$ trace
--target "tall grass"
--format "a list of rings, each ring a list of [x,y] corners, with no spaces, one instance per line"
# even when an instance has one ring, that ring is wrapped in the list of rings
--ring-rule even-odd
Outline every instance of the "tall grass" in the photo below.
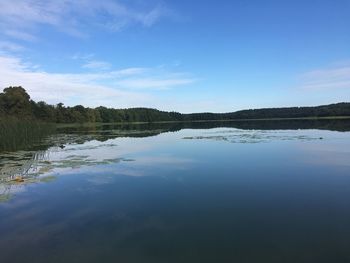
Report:
[[[14,118],[0,118],[0,152],[5,151],[13,151],[25,149],[32,146],[48,135],[54,132],[55,128],[55,125],[36,121],[34,120],[21,120]]]

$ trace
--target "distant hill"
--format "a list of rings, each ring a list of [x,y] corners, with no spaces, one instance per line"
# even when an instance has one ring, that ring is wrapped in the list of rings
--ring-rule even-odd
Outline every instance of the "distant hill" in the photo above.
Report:
[[[305,118],[312,117],[316,118],[325,117],[339,117],[350,116],[350,103],[340,103],[314,107],[300,107],[278,108],[255,109],[245,110],[227,113],[201,113],[183,114],[176,112],[168,112],[155,109],[145,108],[114,109],[101,106],[96,108],[87,108],[81,105],[71,107],[67,107],[60,103],[56,105],[50,105],[44,102],[36,102],[30,99],[29,94],[21,87],[7,87],[0,95],[0,119],[10,118],[25,119],[33,119],[47,122],[64,123],[101,122],[109,123],[114,122],[150,122],[173,121],[203,121],[216,120],[221,121],[225,120],[262,119],[268,119]]]

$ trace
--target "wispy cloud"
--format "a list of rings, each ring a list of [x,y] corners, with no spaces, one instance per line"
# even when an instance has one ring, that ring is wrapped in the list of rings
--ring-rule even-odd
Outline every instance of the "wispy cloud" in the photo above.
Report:
[[[80,54],[78,53],[69,58],[73,60],[79,61],[83,64],[80,66],[84,69],[87,69],[97,71],[109,71],[110,74],[114,72],[115,71],[111,71],[112,65],[111,63],[96,58],[96,55],[92,53],[84,54]],[[118,76],[119,74],[128,75],[142,74],[146,69],[144,68],[128,68],[127,69],[119,70],[118,72]]]
[[[32,42],[37,40],[37,38],[32,34],[15,30],[6,30],[5,29],[4,34],[15,39],[21,40],[28,41]]]
[[[325,69],[316,70],[308,72],[302,76],[302,88],[310,90],[325,90],[346,89],[350,89],[350,66],[343,65],[340,67]]]
[[[94,58],[95,56],[95,54],[91,53],[85,54],[78,53],[74,54],[74,55],[70,57],[70,59],[77,60],[89,61],[90,60]]]
[[[52,103],[57,103],[61,101],[67,105],[82,104],[89,106],[96,106],[100,105],[113,106],[128,107],[135,104],[139,104],[147,100],[149,96],[145,94],[122,91],[104,85],[98,84],[98,80],[104,79],[109,76],[94,74],[64,74],[50,73],[42,71],[38,71],[23,63],[20,59],[12,57],[0,57],[0,75],[3,76],[0,80],[0,86],[4,88],[11,85],[22,85],[30,94],[34,100],[43,100]]]
[[[107,70],[111,68],[111,64],[107,62],[104,61],[92,60],[82,65],[83,68],[97,70]]]
[[[24,47],[16,43],[9,41],[0,41],[0,53],[5,51],[5,52],[7,51],[12,52],[16,52],[24,50]]]
[[[130,88],[139,89],[150,89],[148,88],[157,89],[169,89],[173,87],[178,86],[189,84],[195,82],[195,79],[191,78],[181,78],[169,76],[170,77],[162,78],[134,78],[122,80],[117,82],[120,86],[125,86]]]
[[[152,91],[161,87],[167,89],[187,84],[195,81],[189,78],[179,78],[184,74],[172,74],[163,72],[163,76],[159,73],[157,68],[129,68],[118,70],[114,70],[99,72],[91,72],[75,74],[52,73],[38,70],[36,66],[24,62],[19,58],[11,56],[0,56],[0,87],[3,88],[10,86],[21,85],[28,91],[34,100],[43,100],[52,103],[62,102],[68,105],[82,104],[93,107],[101,105],[113,107],[150,106],[156,105]],[[144,87],[143,91],[133,89]]]
[[[118,31],[128,26],[139,24],[145,27],[149,27],[153,25],[170,12],[163,5],[157,4],[153,6],[148,6],[128,5],[123,2],[115,0],[103,0],[99,1],[91,0],[63,0],[59,1],[37,0],[18,0],[14,1],[0,0],[0,29],[8,36],[18,39],[32,41],[36,38],[31,32],[38,28],[41,24],[52,27],[71,35],[81,37],[88,35],[91,28],[97,27],[112,31]]]

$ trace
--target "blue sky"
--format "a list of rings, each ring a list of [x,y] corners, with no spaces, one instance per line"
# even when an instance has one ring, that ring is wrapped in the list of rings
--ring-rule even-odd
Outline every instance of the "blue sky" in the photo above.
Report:
[[[350,100],[350,0],[286,1],[269,0],[211,1],[159,0],[63,0],[59,1],[37,0],[0,0],[0,86],[21,85],[26,88],[34,100],[42,100],[52,103],[62,102],[67,105],[81,104],[93,107],[101,105],[119,108],[142,106],[184,112],[196,112],[201,111],[224,112],[248,108],[317,105]]]

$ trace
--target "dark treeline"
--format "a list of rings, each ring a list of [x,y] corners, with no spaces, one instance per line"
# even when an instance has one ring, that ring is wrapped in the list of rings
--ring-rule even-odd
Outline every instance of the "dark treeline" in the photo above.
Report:
[[[29,94],[21,87],[7,87],[0,95],[0,119],[12,117],[24,120],[29,120],[33,119],[45,122],[64,123],[105,122],[103,123],[122,122],[149,122],[172,121],[191,121],[224,120],[255,119],[280,118],[326,117],[346,116],[350,116],[350,103],[341,103],[324,106],[312,107],[272,108],[268,109],[245,110],[229,113],[203,113],[183,114],[176,112],[167,112],[154,109],[144,108],[116,109],[108,108],[102,106],[95,108],[89,108],[79,105],[72,107],[67,107],[60,103],[56,105],[50,105],[42,101],[38,102],[31,100]]]
[[[100,106],[100,107],[92,109],[79,105],[72,107],[66,107],[61,103],[54,105],[50,105],[42,101],[38,102],[31,100],[29,94],[21,87],[8,87],[3,90],[3,93],[0,93],[0,118],[13,117],[24,120],[33,119],[45,122],[64,123],[105,122],[103,123],[120,122],[144,122],[167,121],[181,121],[182,117],[181,113],[160,111],[155,109],[142,108],[120,109],[113,109]]]
[[[277,108],[253,109],[248,110],[244,110],[228,113],[201,113],[185,114],[186,118],[192,120],[243,120],[262,119],[281,118],[279,119],[288,118],[296,118],[319,117],[339,117],[350,116],[350,103],[339,103],[335,104],[312,107],[299,107]]]

